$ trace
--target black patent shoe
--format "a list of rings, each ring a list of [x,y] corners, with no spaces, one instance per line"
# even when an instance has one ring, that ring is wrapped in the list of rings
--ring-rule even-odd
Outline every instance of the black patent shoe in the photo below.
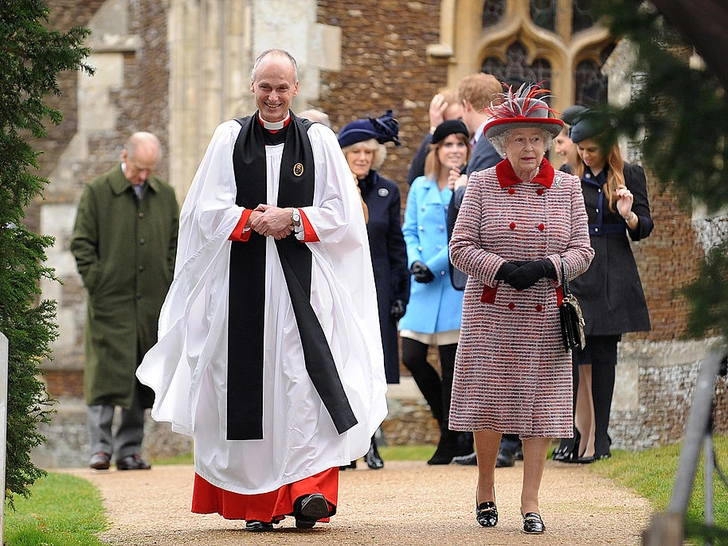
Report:
[[[533,512],[529,512],[524,515],[522,515],[523,519],[523,532],[529,534],[542,534],[545,530],[545,525],[539,513]]]
[[[498,522],[498,512],[495,503],[491,501],[486,501],[476,506],[476,519],[479,524],[484,527],[495,527]]]
[[[378,451],[376,442],[374,438],[371,439],[370,447],[364,458],[367,464],[370,469],[380,469],[384,467],[384,462],[380,455]]]
[[[344,471],[348,469],[355,469],[357,468],[357,464],[356,460],[352,461],[351,461],[349,465],[344,465],[339,467],[340,471]]]
[[[302,529],[312,529],[318,520],[329,517],[329,510],[328,503],[323,495],[319,493],[315,493],[306,496],[300,497],[294,502],[294,514],[297,528]]]
[[[247,520],[246,523],[245,530],[249,532],[264,532],[273,530],[273,523],[254,520]]]

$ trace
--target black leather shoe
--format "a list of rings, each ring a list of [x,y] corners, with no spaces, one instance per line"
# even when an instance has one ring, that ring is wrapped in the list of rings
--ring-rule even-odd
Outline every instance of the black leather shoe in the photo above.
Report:
[[[349,465],[344,465],[339,467],[340,470],[343,471],[349,469],[355,469],[357,468],[357,464],[356,460],[352,461],[351,461]]]
[[[110,468],[110,461],[111,457],[108,453],[102,452],[98,452],[93,455],[90,460],[90,468],[98,470],[106,470]]]
[[[135,454],[123,458],[116,461],[116,465],[118,470],[146,470],[151,469],[151,465],[142,459],[140,455]]]
[[[306,496],[300,497],[294,502],[294,514],[296,521],[296,527],[302,529],[308,529],[313,528],[317,521],[320,519],[329,517],[329,510],[328,503],[323,495],[319,493],[315,493]]]
[[[264,532],[273,530],[273,523],[254,520],[247,520],[246,523],[245,530],[251,532]]]
[[[477,466],[477,456],[475,452],[468,455],[459,456],[452,458],[452,462],[456,464],[470,466]]]
[[[372,438],[369,449],[364,458],[367,464],[370,469],[380,469],[384,467],[384,462],[380,455],[378,451],[376,442],[374,438]]]
[[[496,468],[511,467],[515,466],[515,458],[514,454],[504,450],[499,450],[496,461]]]
[[[476,519],[479,524],[484,527],[495,527],[498,522],[498,512],[495,503],[490,501],[486,501],[476,506]]]
[[[539,513],[533,512],[529,512],[522,516],[523,518],[523,532],[529,534],[542,534],[545,530],[545,525]]]

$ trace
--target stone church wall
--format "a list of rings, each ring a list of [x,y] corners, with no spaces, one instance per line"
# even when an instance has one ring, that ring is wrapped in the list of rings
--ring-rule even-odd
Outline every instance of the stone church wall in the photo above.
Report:
[[[77,202],[85,182],[117,163],[125,137],[137,130],[150,130],[159,136],[165,150],[170,150],[170,86],[171,60],[167,3],[153,0],[48,0],[54,27],[64,29],[76,24],[92,28],[90,64],[97,66],[97,76],[62,74],[63,97],[50,99],[65,114],[62,126],[49,128],[49,137],[36,147],[43,150],[40,172],[51,180],[44,199],[29,208],[29,224],[57,239],[48,259],[64,283],[44,286],[44,296],[58,300],[60,336],[54,347],[54,359],[43,364],[48,390],[60,401],[58,417],[45,432],[50,441],[35,454],[45,467],[86,465],[85,407],[80,399],[83,369],[82,339],[85,316],[85,294],[68,247]],[[408,188],[405,181],[409,163],[429,127],[428,112],[431,95],[448,85],[448,64],[427,58],[427,46],[440,42],[440,0],[407,1],[377,0],[365,4],[320,0],[314,24],[325,25],[324,37],[335,35],[330,29],[340,29],[340,59],[333,59],[336,47],[330,43],[319,44],[327,59],[317,64],[334,68],[307,72],[319,79],[305,82],[307,107],[316,107],[329,113],[335,132],[351,120],[369,115],[375,118],[391,108],[400,123],[401,147],[388,146],[389,157],[380,171],[401,185],[404,206]],[[673,196],[650,177],[649,189],[656,228],[650,238],[634,245],[652,319],[652,332],[626,335],[621,346],[611,432],[617,448],[640,449],[680,439],[700,359],[708,346],[706,341],[683,341],[688,307],[678,290],[696,275],[696,265],[704,252],[700,242],[716,230],[694,221],[679,205]],[[390,413],[382,429],[389,444],[435,442],[438,433],[424,401],[404,369],[402,384],[390,388]],[[170,434],[166,425],[149,424],[145,450],[155,457],[189,449],[188,439]],[[175,149],[175,155],[164,154],[158,173],[167,178],[184,155],[200,156],[199,150]],[[264,25],[253,20],[237,25],[256,35],[249,43],[264,44],[273,34],[268,20]],[[716,410],[716,427],[728,433],[725,395]],[[247,85],[241,85],[241,105],[247,102]],[[721,380],[719,391],[725,393],[725,380]],[[199,105],[202,112],[216,109]],[[317,59],[307,58],[312,67]]]

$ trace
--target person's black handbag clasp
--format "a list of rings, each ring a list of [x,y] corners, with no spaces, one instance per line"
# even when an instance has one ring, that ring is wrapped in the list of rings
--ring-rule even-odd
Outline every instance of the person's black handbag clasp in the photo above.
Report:
[[[559,308],[562,336],[565,349],[567,352],[576,348],[583,349],[586,342],[584,328],[585,324],[580,305],[577,299],[569,290],[565,267],[565,263],[562,257],[561,263],[563,299]]]

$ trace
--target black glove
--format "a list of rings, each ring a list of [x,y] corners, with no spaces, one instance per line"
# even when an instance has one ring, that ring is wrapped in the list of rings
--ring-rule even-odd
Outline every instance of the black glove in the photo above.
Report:
[[[405,315],[406,309],[406,305],[407,305],[404,301],[400,300],[396,300],[391,304],[390,315],[396,322]]]
[[[499,269],[495,276],[495,280],[505,280],[509,275],[515,271],[519,267],[515,263],[509,262],[505,262]]]
[[[556,278],[556,273],[555,268],[550,260],[538,260],[525,263],[508,275],[505,281],[517,290],[523,290],[532,286],[540,279],[544,277]]]
[[[411,265],[410,270],[414,277],[416,282],[423,283],[428,283],[434,280],[434,275],[430,269],[421,261],[417,260]]]

